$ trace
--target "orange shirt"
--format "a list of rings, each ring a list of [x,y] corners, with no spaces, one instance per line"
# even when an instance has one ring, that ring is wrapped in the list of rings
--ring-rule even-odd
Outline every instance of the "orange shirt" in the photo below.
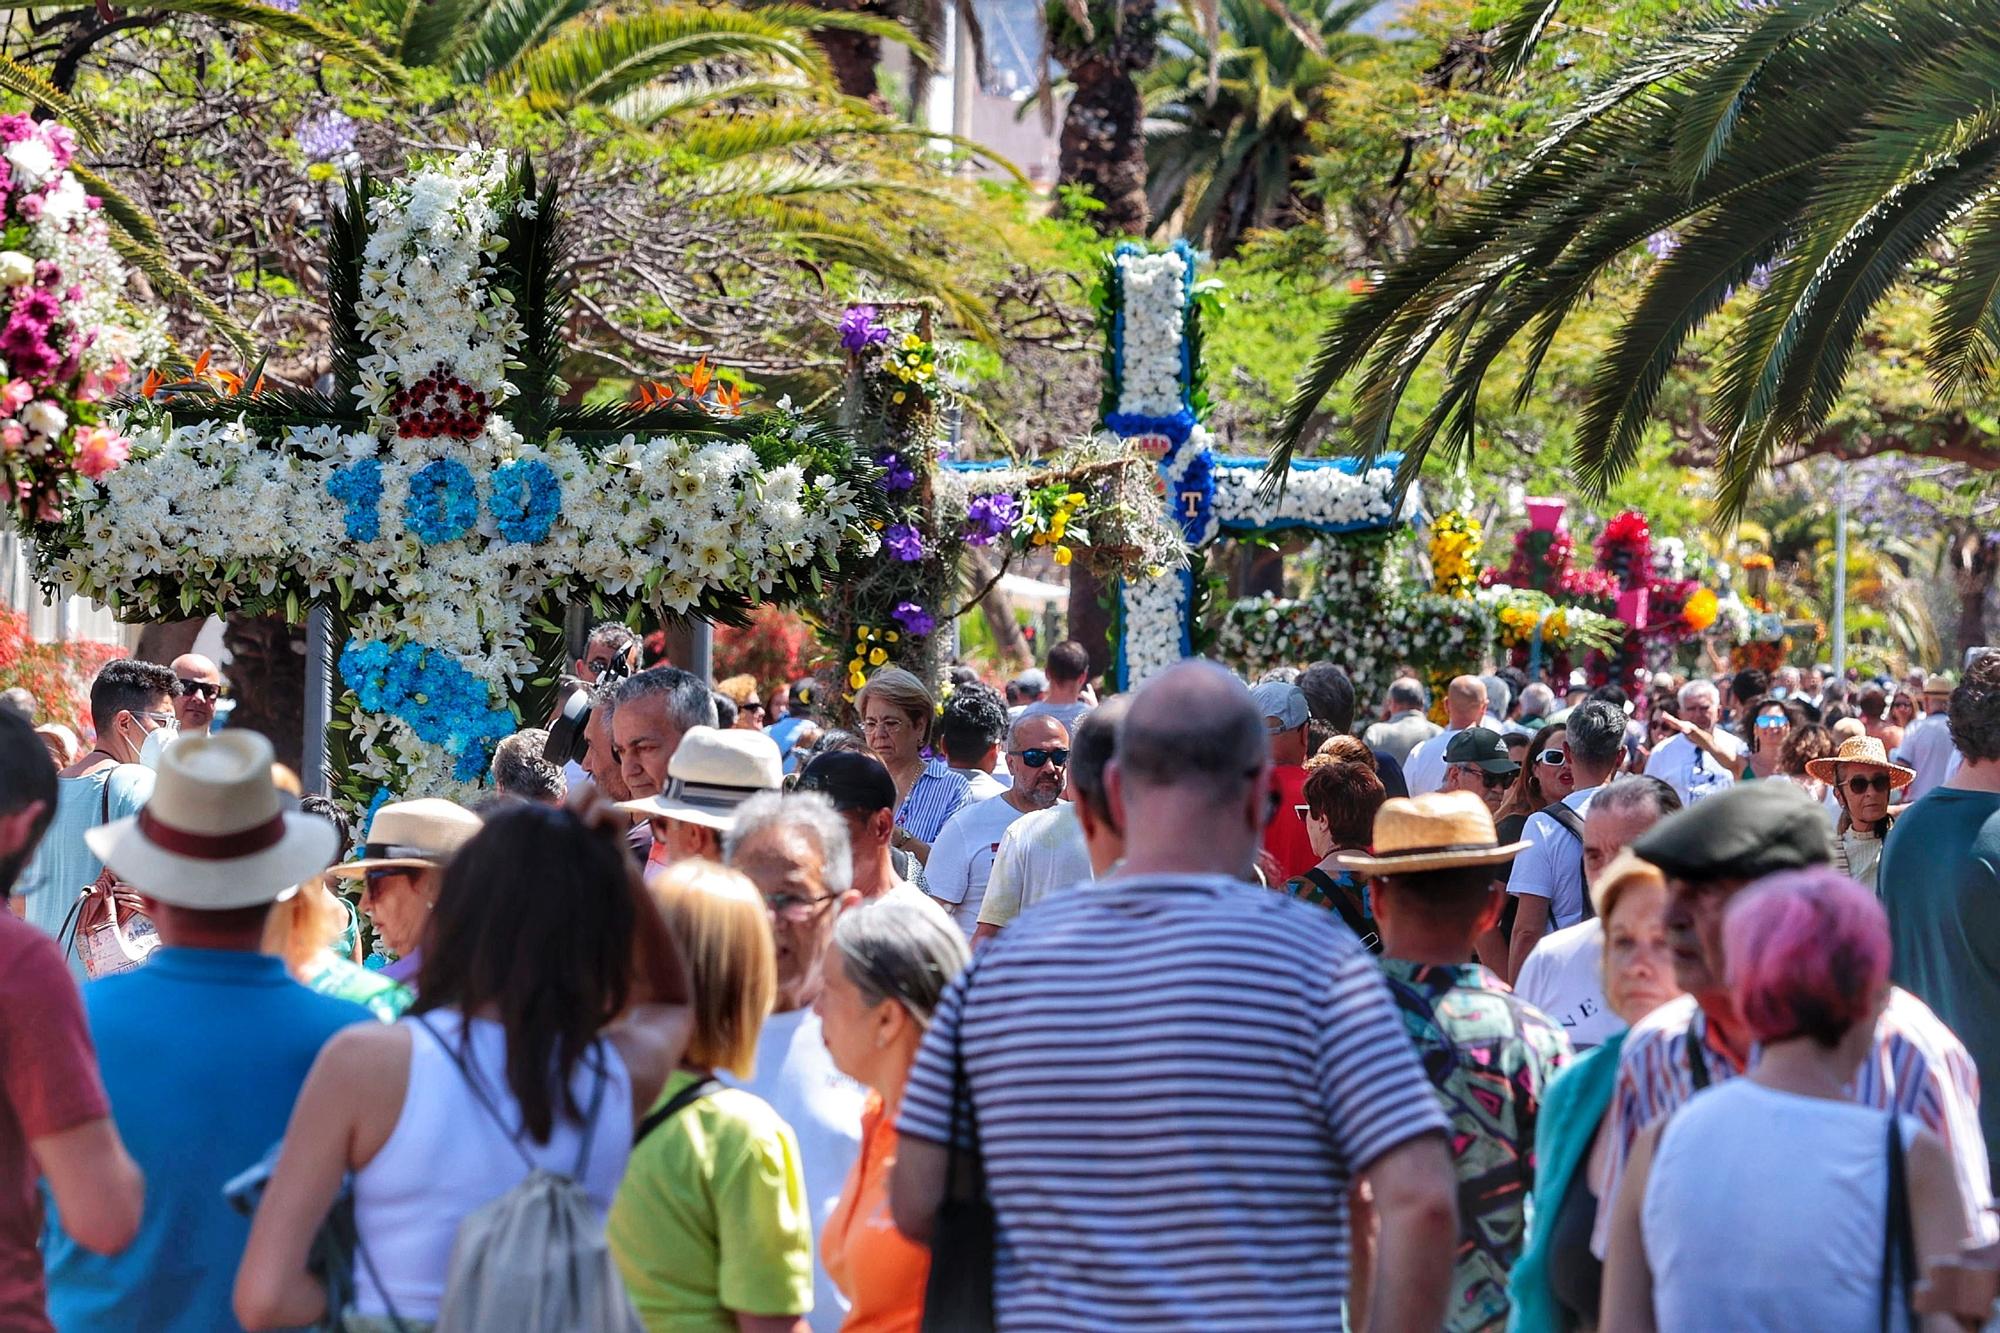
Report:
[[[871,1092],[863,1111],[860,1150],[834,1210],[820,1235],[821,1257],[827,1273],[852,1304],[840,1333],[919,1333],[930,1262],[928,1249],[905,1238],[895,1227],[886,1194],[897,1141],[892,1117],[885,1115],[879,1095]]]

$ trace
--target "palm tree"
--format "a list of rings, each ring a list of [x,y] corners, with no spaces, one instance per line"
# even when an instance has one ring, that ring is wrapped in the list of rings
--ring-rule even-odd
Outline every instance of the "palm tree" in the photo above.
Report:
[[[1990,93],[2000,82],[2000,0],[1785,0],[1701,11],[1643,47],[1590,91],[1541,143],[1358,298],[1329,329],[1289,408],[1274,463],[1282,468],[1332,388],[1355,375],[1352,446],[1373,454],[1399,436],[1411,477],[1432,445],[1469,457],[1485,376],[1504,348],[1526,333],[1526,370],[1515,393],[1525,399],[1548,347],[1608,273],[1629,265],[1648,238],[1658,258],[1595,368],[1578,427],[1574,461],[1580,484],[1600,493],[1630,465],[1649,429],[1660,386],[1695,332],[1726,312],[1732,317],[1707,410],[1718,426],[1719,508],[1726,518],[1741,513],[1759,473],[1780,449],[1808,450],[1839,400],[1851,358],[1879,301],[1915,277],[1937,291],[1927,357],[1941,398],[1990,389],[2000,368],[2000,125]],[[1555,15],[1561,0],[1533,0],[1502,30],[1501,65],[1518,69]],[[1445,363],[1439,402],[1405,433],[1393,429],[1414,375],[1434,358]]]
[[[1085,216],[1104,235],[1144,235],[1148,220],[1143,109],[1137,78],[1156,58],[1158,23],[1154,0],[1050,0],[1044,10],[1049,54],[1065,68],[1071,92],[1059,138],[1059,184],[1087,189],[1099,205]]]
[[[1152,67],[1140,80],[1147,113],[1148,200],[1155,231],[1171,215],[1182,212],[1181,231],[1205,240],[1217,256],[1230,255],[1246,230],[1272,225],[1293,200],[1311,149],[1310,127],[1327,119],[1328,105],[1348,60],[1379,48],[1376,38],[1347,30],[1374,6],[1371,0],[1321,0],[1317,14],[1301,17],[1255,0],[1220,0],[1220,34],[1214,34],[1190,0],[1183,0],[1179,11],[1168,18],[1163,35],[1168,45],[1183,52]]]

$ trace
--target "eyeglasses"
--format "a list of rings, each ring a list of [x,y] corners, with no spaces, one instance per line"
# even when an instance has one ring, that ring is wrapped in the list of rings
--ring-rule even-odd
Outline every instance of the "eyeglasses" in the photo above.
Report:
[[[1755,727],[1760,730],[1772,730],[1785,728],[1790,725],[1790,719],[1783,715],[1768,715],[1761,715],[1755,719]]]
[[[768,911],[777,918],[793,922],[801,922],[811,919],[827,903],[841,895],[831,893],[810,897],[781,893],[766,896],[765,900]]]
[[[157,726],[146,729],[150,731],[165,728],[178,728],[178,721],[177,716],[170,712],[163,713],[147,712],[134,712],[130,714],[136,719],[142,719],[153,722]]]
[[[1845,784],[1852,793],[1859,795],[1872,789],[1885,794],[1892,790],[1892,778],[1886,774],[1877,774],[1873,776],[1858,775],[1848,778]]]
[[[178,682],[180,694],[184,697],[199,696],[212,701],[220,697],[223,687],[220,683],[181,678]]]
[[[1012,753],[1021,759],[1025,765],[1031,769],[1039,769],[1050,763],[1059,768],[1066,767],[1071,751],[1063,748],[1032,748]]]
[[[1569,755],[1565,750],[1549,749],[1538,753],[1535,757],[1536,762],[1548,767],[1557,768],[1567,767],[1571,761]]]

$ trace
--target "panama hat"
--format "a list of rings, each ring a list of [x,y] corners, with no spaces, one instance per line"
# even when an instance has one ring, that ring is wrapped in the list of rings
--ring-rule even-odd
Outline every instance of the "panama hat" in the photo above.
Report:
[[[246,729],[182,738],[162,752],[153,793],[138,815],[86,830],[85,842],[95,856],[142,895],[181,908],[216,911],[258,906],[287,898],[298,885],[323,871],[338,851],[338,836],[331,823],[317,816],[286,811],[273,778],[274,753],[267,738]]]
[[[1809,775],[1822,781],[1835,782],[1839,780],[1838,766],[1846,765],[1884,770],[1894,775],[1894,787],[1906,786],[1916,778],[1916,770],[1891,761],[1882,742],[1877,738],[1863,736],[1850,738],[1842,742],[1835,756],[1810,760],[1805,766]]]
[[[1949,695],[1954,692],[1955,686],[1953,681],[1948,677],[1938,674],[1931,674],[1923,681],[1922,692],[1925,696]]]
[[[652,818],[673,820],[725,832],[733,827],[737,808],[757,795],[781,788],[784,765],[776,744],[762,731],[697,726],[686,730],[668,765],[669,786],[664,793],[620,803],[618,809]]]
[[[441,865],[482,829],[480,817],[451,801],[435,798],[423,798],[381,805],[370,821],[361,857],[334,867],[332,873],[340,878],[358,878],[375,869],[402,868],[427,868]]]
[[[1523,841],[1499,846],[1491,814],[1484,801],[1470,792],[1456,791],[1387,800],[1379,809],[1373,828],[1373,854],[1342,854],[1338,862],[1345,869],[1368,875],[1399,875],[1510,862],[1530,845]]]

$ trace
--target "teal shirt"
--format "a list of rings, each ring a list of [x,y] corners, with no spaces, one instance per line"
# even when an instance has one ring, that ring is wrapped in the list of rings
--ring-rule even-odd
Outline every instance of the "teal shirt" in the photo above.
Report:
[[[1601,1045],[1579,1056],[1547,1087],[1536,1129],[1536,1174],[1530,1203],[1527,1239],[1510,1276],[1508,1333],[1559,1333],[1564,1323],[1549,1277],[1551,1235],[1559,1207],[1577,1171],[1586,1169],[1589,1149],[1612,1101],[1625,1032],[1619,1032]]]
[[[1928,793],[1897,819],[1888,836],[1877,871],[1875,888],[1887,911],[1893,948],[1892,981],[1920,998],[1963,1042],[1975,1062],[1986,1095],[1980,1098],[1979,1116],[1990,1159],[2000,1161],[2000,1009],[2000,818],[2000,795],[1941,787]]]
[[[85,1251],[61,1232],[59,1212],[50,1208],[44,1239],[50,1321],[63,1333],[238,1333],[230,1296],[249,1233],[249,1220],[222,1199],[223,1184],[259,1159],[282,1137],[298,1093],[322,1045],[339,1028],[374,1020],[365,1008],[315,993],[291,979],[281,958],[265,954],[162,947],[141,968],[87,984],[82,993],[114,1122],[146,1181],[140,1232],[125,1251],[109,1258]]]

